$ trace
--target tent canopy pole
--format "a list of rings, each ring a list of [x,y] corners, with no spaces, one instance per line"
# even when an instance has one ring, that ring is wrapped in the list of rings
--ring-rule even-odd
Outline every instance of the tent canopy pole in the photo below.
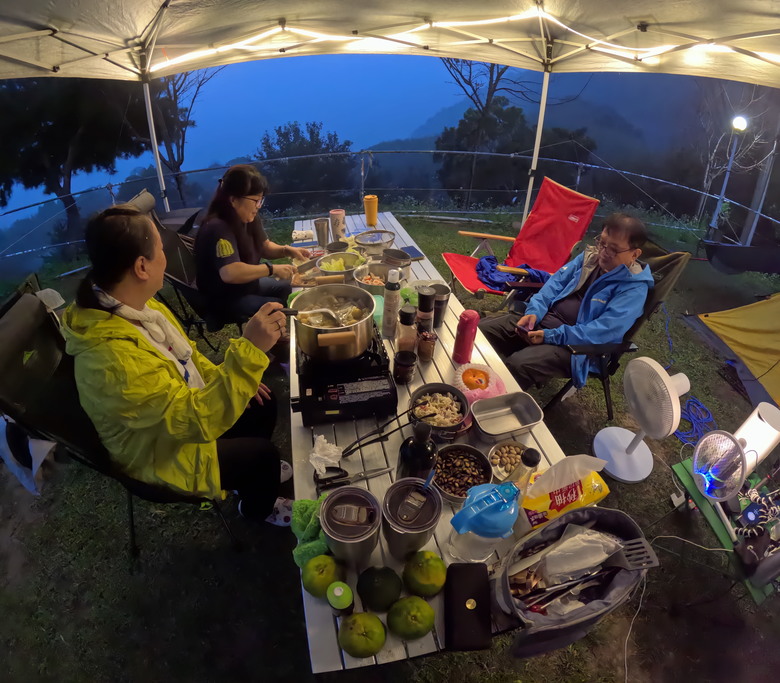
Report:
[[[542,88],[535,140],[531,165],[529,172],[529,180],[522,219],[523,226],[528,216],[530,206],[541,143],[547,101],[550,72],[548,68],[543,74]]]
[[[143,86],[144,97],[152,150],[154,157],[158,180],[160,188],[160,194],[165,212],[169,212],[170,210],[166,189],[163,171],[160,158],[154,122],[149,83],[144,81]]]

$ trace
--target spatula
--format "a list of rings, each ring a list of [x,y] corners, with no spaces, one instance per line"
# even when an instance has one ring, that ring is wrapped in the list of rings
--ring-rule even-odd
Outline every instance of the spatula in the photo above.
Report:
[[[643,537],[621,542],[622,548],[611,555],[602,563],[602,567],[619,567],[628,570],[637,570],[646,569],[658,566],[660,563],[656,554],[648,541]]]

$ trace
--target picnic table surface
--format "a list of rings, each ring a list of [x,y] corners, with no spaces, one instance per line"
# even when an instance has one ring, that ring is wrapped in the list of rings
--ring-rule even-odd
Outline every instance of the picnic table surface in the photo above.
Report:
[[[381,664],[444,650],[444,607],[442,593],[429,600],[437,615],[433,632],[420,639],[406,642],[388,632],[385,647],[374,657],[356,659],[343,652],[337,642],[339,618],[335,617],[326,601],[315,598],[302,589],[312,672],[319,673]],[[330,442],[345,446],[382,423],[375,418],[344,421],[307,427],[303,425],[301,413],[291,412],[291,439],[296,499],[317,499],[309,456],[315,438],[322,433]],[[436,330],[438,337],[433,361],[419,364],[414,380],[410,384],[398,386],[398,410],[407,410],[411,392],[424,384],[434,382],[452,383],[457,365],[451,359],[459,316],[464,309],[453,293],[442,326]],[[381,502],[388,487],[393,483],[399,448],[403,440],[411,435],[411,429],[405,427],[384,441],[364,447],[339,464],[351,474],[371,469],[392,466],[392,472],[357,484],[368,489]],[[544,423],[540,423],[529,432],[512,438],[542,453],[541,470],[564,458],[564,454]],[[502,379],[508,392],[520,391],[518,384],[481,332],[478,331],[471,362],[487,365]],[[451,559],[445,550],[451,527],[450,520],[456,510],[446,501],[434,536],[424,549],[434,551],[448,563]],[[377,229],[391,230],[396,235],[394,247],[417,246],[407,232],[390,212],[379,213]],[[382,535],[367,566],[390,566],[400,573],[404,565],[391,557]],[[427,257],[412,263],[411,280],[444,279]],[[457,440],[471,444],[487,451],[495,441],[479,436],[475,427]],[[347,233],[354,234],[366,230],[365,215],[347,215]],[[290,396],[299,396],[297,368],[292,352],[290,372]],[[349,569],[347,581],[355,594],[355,611],[363,611],[360,600],[355,589],[358,573]],[[294,230],[313,230],[313,219],[296,221]],[[393,340],[383,340],[392,362],[394,355]],[[497,552],[498,556],[514,539],[508,539]],[[291,326],[291,347],[295,349],[294,330]],[[494,621],[494,632],[501,629]]]

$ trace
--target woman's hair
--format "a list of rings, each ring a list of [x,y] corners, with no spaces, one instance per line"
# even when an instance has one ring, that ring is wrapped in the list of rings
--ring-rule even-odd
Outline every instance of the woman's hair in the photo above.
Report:
[[[260,244],[260,236],[256,224],[251,224],[244,229],[230,201],[230,197],[246,197],[252,195],[267,195],[269,187],[267,180],[255,167],[247,164],[238,164],[228,169],[219,181],[218,187],[208,207],[206,221],[215,217],[220,219],[231,227],[236,237],[240,256],[247,253],[253,246],[255,251],[259,250]],[[255,218],[255,223],[262,225],[259,218]]]
[[[603,224],[602,229],[607,231],[608,234],[615,236],[625,235],[628,244],[630,248],[635,249],[642,247],[645,243],[648,237],[646,228],[643,222],[637,218],[628,214],[620,212],[616,212],[609,215]]]
[[[139,256],[152,259],[154,255],[153,225],[148,217],[131,204],[120,204],[111,207],[93,216],[88,222],[85,233],[85,240],[87,251],[92,267],[79,286],[76,297],[76,302],[79,307],[111,311],[100,303],[92,288],[94,284],[101,289],[107,291],[120,282]]]

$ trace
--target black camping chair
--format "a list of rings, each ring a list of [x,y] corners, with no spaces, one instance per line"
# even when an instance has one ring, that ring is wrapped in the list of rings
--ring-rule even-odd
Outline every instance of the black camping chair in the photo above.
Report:
[[[56,321],[41,302],[33,295],[23,294],[0,320],[0,411],[15,421],[30,437],[47,439],[61,444],[74,459],[98,472],[119,482],[127,491],[128,523],[131,557],[137,557],[140,553],[136,540],[133,509],[133,495],[157,504],[176,503],[200,504],[206,502],[212,503],[237,550],[240,545],[226,521],[217,501],[198,496],[183,494],[164,487],[141,482],[128,477],[117,470],[85,411],[81,408],[75,378],[73,358],[64,352],[64,340]]]
[[[2,317],[19,299],[24,293],[34,294],[40,290],[40,285],[38,277],[36,273],[30,273],[0,304],[0,317]]]
[[[601,381],[606,402],[608,421],[614,419],[610,382],[610,378],[618,371],[623,354],[636,352],[638,348],[634,341],[636,335],[644,324],[662,305],[681,275],[691,256],[689,252],[678,252],[668,253],[656,245],[648,245],[644,252],[649,255],[642,261],[650,267],[654,280],[654,287],[649,293],[642,314],[625,335],[621,342],[606,344],[580,345],[568,346],[574,355],[586,355],[597,362],[600,371],[590,374]],[[573,380],[569,380],[566,384],[544,407],[545,412],[555,408],[573,388]]]
[[[206,336],[206,331],[217,332],[228,324],[236,324],[241,332],[247,318],[243,317],[238,319],[227,317],[222,312],[213,310],[204,296],[198,290],[196,284],[196,264],[194,256],[194,238],[165,228],[154,210],[155,197],[144,189],[129,202],[148,215],[157,228],[162,240],[167,262],[165,280],[173,290],[178,302],[178,307],[173,306],[160,292],[156,297],[171,310],[177,318],[188,335],[192,326],[196,328],[201,337],[214,352],[218,350]]]

